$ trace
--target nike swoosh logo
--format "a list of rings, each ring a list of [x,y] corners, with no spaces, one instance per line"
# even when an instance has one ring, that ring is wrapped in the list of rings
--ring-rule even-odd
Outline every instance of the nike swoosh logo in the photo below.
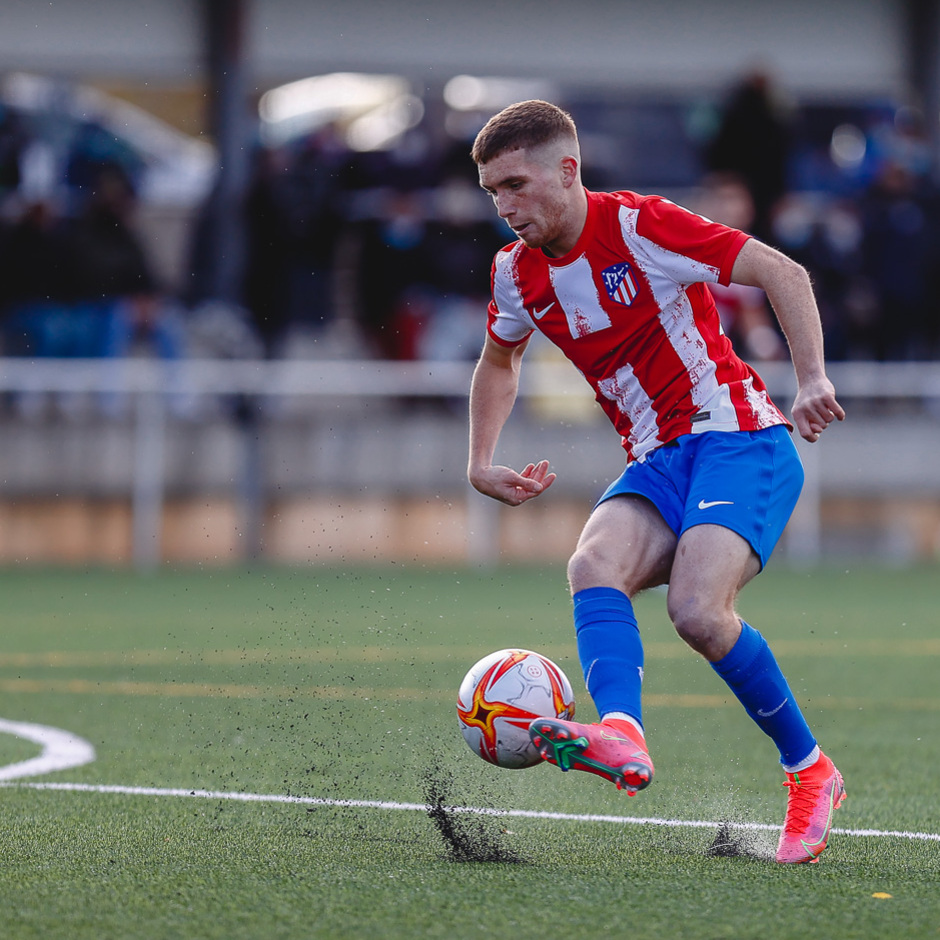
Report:
[[[532,312],[535,319],[540,319],[556,304],[553,302],[541,310],[534,308]]]
[[[757,714],[761,717],[768,718],[778,713],[788,702],[788,698],[785,698],[777,707],[770,711],[766,712],[759,708],[758,707]]]
[[[599,737],[605,740],[624,744],[635,748],[634,742],[625,738],[610,734],[602,730],[599,733]],[[631,757],[646,757],[647,755],[641,750],[634,750],[631,755]]]
[[[699,502],[698,507],[701,511],[719,505],[734,505],[733,501],[725,501],[721,500],[711,501],[705,501],[704,499]]]
[[[823,835],[817,840],[811,843],[801,840],[801,843],[809,856],[816,857],[816,853],[811,851],[823,842],[829,834],[834,808],[836,786],[833,782],[829,796],[829,807],[826,825],[823,831]]]

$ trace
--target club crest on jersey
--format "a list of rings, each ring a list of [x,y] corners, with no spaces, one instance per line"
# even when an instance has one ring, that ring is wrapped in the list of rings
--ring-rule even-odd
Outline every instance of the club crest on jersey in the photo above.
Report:
[[[608,295],[612,301],[628,306],[632,304],[639,290],[639,283],[635,272],[629,262],[621,262],[604,269],[601,273]]]

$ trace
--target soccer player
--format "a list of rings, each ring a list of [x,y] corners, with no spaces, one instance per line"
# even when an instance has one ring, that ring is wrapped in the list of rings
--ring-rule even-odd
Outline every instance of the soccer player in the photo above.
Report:
[[[787,339],[798,384],[791,417],[804,439],[815,442],[831,422],[845,417],[825,371],[821,328],[810,280],[802,267],[748,234],[702,218],[658,196],[587,191],[581,182],[577,130],[569,115],[549,102],[533,100],[510,105],[488,121],[471,149],[481,185],[518,238],[494,257],[486,340],[470,386],[469,480],[479,492],[515,507],[545,492],[556,478],[545,459],[517,471],[493,463],[497,442],[515,401],[523,352],[535,329],[555,343],[587,380],[626,448],[627,468],[606,490],[587,521],[568,567],[579,659],[601,723],[539,719],[529,731],[543,758],[561,769],[589,770],[633,794],[650,784],[654,770],[644,738],[641,702],[644,654],[631,599],[645,588],[668,583],[667,611],[680,637],[709,662],[779,751],[790,796],[776,858],[783,863],[814,862],[827,845],[833,811],[845,797],[842,776],[821,751],[765,639],[734,611],[737,594],[765,565],[796,503],[804,477],[788,421],[770,398],[760,377],[736,355],[722,332],[707,282],[748,284],[765,290]]]

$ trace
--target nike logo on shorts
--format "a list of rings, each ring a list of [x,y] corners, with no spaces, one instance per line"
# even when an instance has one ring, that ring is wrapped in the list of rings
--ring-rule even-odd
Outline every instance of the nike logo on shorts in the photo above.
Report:
[[[714,501],[705,501],[704,499],[699,501],[698,508],[700,510],[705,510],[720,505],[734,505],[733,501],[716,500]]]

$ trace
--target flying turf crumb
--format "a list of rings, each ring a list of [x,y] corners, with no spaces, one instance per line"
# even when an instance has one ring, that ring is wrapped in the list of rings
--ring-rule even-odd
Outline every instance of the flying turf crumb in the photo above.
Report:
[[[719,824],[718,830],[711,845],[705,851],[706,857],[735,858],[748,858],[762,860],[766,860],[767,856],[753,833],[734,828],[732,823],[726,821]]]
[[[734,857],[738,857],[742,854],[738,843],[735,839],[730,827],[727,823],[722,823],[719,828],[712,843],[706,851],[706,855],[710,857],[721,857],[725,858]]]
[[[527,861],[517,853],[501,844],[505,831],[499,828],[496,820],[465,813],[456,813],[448,803],[448,776],[439,768],[430,768],[425,771],[424,784],[426,812],[435,825],[444,842],[450,860],[456,862],[481,862],[511,864],[523,863]]]

